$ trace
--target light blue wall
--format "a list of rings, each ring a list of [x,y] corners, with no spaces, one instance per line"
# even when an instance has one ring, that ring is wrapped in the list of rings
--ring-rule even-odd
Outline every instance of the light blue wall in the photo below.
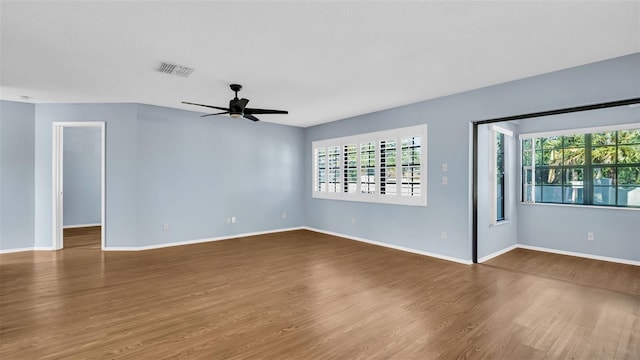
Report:
[[[640,261],[640,210],[601,208],[592,208],[537,204],[518,204],[518,240],[520,244],[567,251],[636,261]],[[520,122],[519,129],[521,134],[577,128],[584,128],[617,124],[636,123],[640,128],[640,107],[626,107],[620,107],[532,119]],[[594,232],[594,241],[587,240],[587,232]],[[636,96],[640,96],[640,90]]]
[[[636,97],[640,96],[640,53],[626,56],[454,95],[308,128],[305,134],[305,205],[308,225],[315,228],[466,260],[471,260],[470,235],[470,159],[469,122],[473,121]],[[311,141],[413,125],[428,124],[428,204],[427,208],[368,204],[316,199],[311,198]],[[442,163],[448,163],[449,185],[441,185]],[[448,231],[448,239],[440,240],[441,231]],[[351,218],[362,219],[355,225],[351,224]],[[413,81],[421,81],[418,73]],[[630,246],[629,252],[636,251]]]
[[[35,204],[35,244],[39,247],[52,247],[52,184],[51,180],[52,158],[52,122],[102,121],[106,122],[106,195],[105,233],[108,246],[114,247],[123,246],[137,246],[137,180],[137,105],[131,104],[37,104],[36,109],[35,142]]]
[[[94,127],[68,127],[63,130],[64,138],[63,144],[64,152],[63,190],[64,198],[63,222],[65,226],[90,225],[101,223],[101,129]]]
[[[7,250],[33,247],[34,243],[34,119],[35,106],[30,104],[4,101],[0,101],[0,250]]]
[[[302,179],[299,174],[303,164],[302,148],[303,132],[301,128],[232,120],[227,117],[199,118],[200,113],[144,105],[124,104],[49,104],[36,106],[36,239],[38,246],[51,246],[51,154],[52,122],[57,121],[106,121],[106,247],[133,247],[163,244],[303,226],[305,213],[302,209]],[[236,224],[226,224],[229,216],[237,217]],[[170,230],[164,232],[162,225],[167,222]],[[287,212],[287,218],[283,220],[282,213]]]
[[[302,196],[303,178],[300,173],[304,163],[302,152],[303,129],[260,122],[254,123],[243,119],[233,120],[225,116],[201,118],[198,113],[151,106],[139,105],[138,110],[138,132],[137,155],[138,233],[139,245],[144,245],[209,238],[303,226],[304,216]],[[236,223],[228,224],[227,217],[236,217]],[[162,231],[163,222],[169,223],[169,231]],[[288,218],[281,216],[286,212]]]
[[[505,136],[506,184],[505,215],[506,221],[493,226],[490,217],[494,199],[489,196],[490,186],[493,186],[493,175],[489,174],[490,148],[489,141],[493,139],[489,130],[489,125],[482,125],[478,127],[478,235],[478,258],[480,259],[516,244],[518,240],[518,235],[517,231],[518,221],[517,205],[519,204],[519,176],[517,144],[517,125],[508,123],[500,123],[499,126],[514,132],[512,137]]]

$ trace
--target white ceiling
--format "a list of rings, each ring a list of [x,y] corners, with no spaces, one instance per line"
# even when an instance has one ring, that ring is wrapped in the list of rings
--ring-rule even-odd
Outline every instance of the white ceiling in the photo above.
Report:
[[[304,127],[628,54],[640,51],[640,1],[496,1],[429,1],[419,2],[397,1],[235,2],[193,1],[1,1],[1,28],[0,97],[5,100],[39,102],[134,102],[198,111],[207,110],[179,103],[183,100],[226,107],[233,94],[227,85],[239,82],[245,87],[239,95],[251,100],[249,107],[289,110],[289,115],[260,115],[263,121]],[[162,60],[196,68],[189,78],[174,77],[154,71]],[[231,121],[226,117],[215,121]]]

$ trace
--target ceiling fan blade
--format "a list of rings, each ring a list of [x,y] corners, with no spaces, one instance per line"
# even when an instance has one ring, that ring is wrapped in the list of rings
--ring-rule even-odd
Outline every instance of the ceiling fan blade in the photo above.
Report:
[[[184,102],[181,103],[186,104],[200,106],[216,109],[226,111],[230,111],[228,110],[230,109],[221,107],[215,106],[202,104],[187,102],[182,101]]]
[[[254,114],[288,114],[288,111],[278,110],[262,109],[250,108],[246,108],[244,109],[245,113]]]
[[[229,111],[224,111],[226,112],[222,112],[210,114],[203,115],[200,117],[205,117],[224,114],[229,114]]]
[[[258,118],[250,114],[245,113],[243,116],[245,118],[251,120],[255,122],[260,121]]]
[[[241,98],[243,99],[238,100],[237,104],[243,109],[245,108],[249,101],[249,100],[245,98]]]

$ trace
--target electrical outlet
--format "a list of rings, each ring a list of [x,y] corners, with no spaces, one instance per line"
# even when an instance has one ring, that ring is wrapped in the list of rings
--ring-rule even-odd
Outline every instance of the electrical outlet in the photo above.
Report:
[[[162,225],[163,232],[164,231],[168,231],[169,229],[169,224],[165,222]]]
[[[231,217],[231,223],[236,223],[236,217],[234,216],[235,217]]]
[[[587,235],[587,240],[592,241],[594,240],[594,233],[590,232]]]
[[[284,212],[282,214],[282,219],[287,219],[287,214],[288,213]]]
[[[448,236],[446,231],[442,231],[441,234],[441,239],[447,239],[447,235]]]
[[[446,176],[442,176],[442,183],[443,185],[447,185],[448,183],[448,177]]]

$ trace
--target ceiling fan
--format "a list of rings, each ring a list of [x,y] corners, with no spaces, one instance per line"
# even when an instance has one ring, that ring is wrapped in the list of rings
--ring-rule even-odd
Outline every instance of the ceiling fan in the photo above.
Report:
[[[246,107],[249,101],[248,99],[244,98],[239,99],[237,95],[242,88],[242,85],[236,84],[231,84],[230,86],[231,90],[235,92],[235,97],[230,100],[228,108],[188,102],[181,102],[185,104],[200,106],[221,110],[223,111],[221,112],[203,115],[200,117],[228,114],[233,118],[243,117],[255,122],[260,120],[253,115],[258,114],[288,114],[289,111],[251,108]]]

